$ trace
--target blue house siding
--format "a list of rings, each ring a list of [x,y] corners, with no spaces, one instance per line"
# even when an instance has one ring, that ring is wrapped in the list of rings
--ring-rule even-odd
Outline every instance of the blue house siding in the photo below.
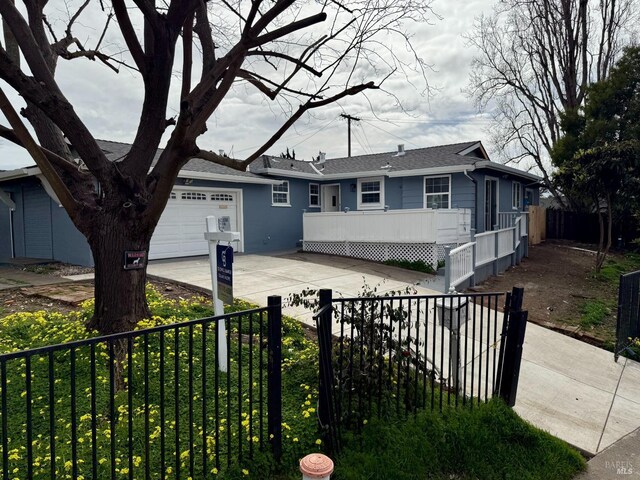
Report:
[[[526,188],[531,188],[534,193],[534,198],[533,205],[539,205],[539,189],[534,186],[532,188],[531,182],[525,181],[515,176],[485,169],[474,172],[471,174],[478,182],[478,187],[476,207],[478,214],[476,226],[477,234],[485,231],[484,219],[485,197],[485,180],[490,179],[498,179],[498,208],[499,212],[515,212],[512,207],[512,186],[513,182],[517,182],[521,184],[521,207],[519,211],[525,210],[524,197]]]
[[[89,266],[93,266],[93,259],[89,245],[86,239],[75,226],[65,210],[50,199],[52,206],[52,224],[53,254],[55,259],[68,263]]]
[[[93,262],[88,243],[82,234],[75,228],[65,210],[53,201],[44,190],[39,181],[34,179],[20,182],[14,182],[3,185],[3,189],[11,193],[16,209],[13,215],[13,236],[15,256],[48,259],[53,259],[64,262],[92,266]],[[0,231],[0,258],[11,258],[11,241],[8,208],[5,216],[5,209],[1,207],[0,216],[0,223],[3,227]]]
[[[474,201],[475,195],[475,187],[473,181],[462,173],[450,174],[451,182],[451,191],[450,208],[466,208],[471,210],[472,216],[471,223],[474,224],[476,206]],[[401,206],[396,208],[413,209],[424,208],[425,196],[424,186],[425,176],[410,177],[395,178],[392,180],[402,180],[401,186],[402,190],[401,197]]]
[[[194,187],[225,188],[241,189],[243,198],[244,252],[249,253],[257,253],[289,250],[297,248],[298,241],[302,239],[302,218],[303,210],[309,210],[309,180],[289,179],[290,206],[272,206],[272,185],[235,183],[218,181],[194,180],[190,185]],[[180,179],[176,184],[183,185],[185,180]]]
[[[5,259],[11,258],[12,254],[11,246],[10,227],[10,209],[4,203],[0,202],[0,260]]]
[[[288,179],[290,206],[272,206],[272,187],[268,185],[243,185],[244,209],[245,251],[249,253],[257,253],[279,251],[295,249],[302,238],[302,221],[303,211],[309,208],[309,197],[308,180]]]

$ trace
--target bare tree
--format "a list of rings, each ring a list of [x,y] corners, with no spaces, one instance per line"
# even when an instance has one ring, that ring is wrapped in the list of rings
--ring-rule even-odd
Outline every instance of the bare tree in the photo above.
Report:
[[[95,260],[95,314],[90,326],[104,333],[128,330],[149,313],[145,297],[146,270],[125,271],[121,268],[124,250],[146,250],[179,172],[189,159],[197,157],[241,170],[265,152],[305,113],[379,86],[384,79],[395,73],[424,72],[422,61],[412,49],[404,29],[406,22],[427,22],[430,16],[429,2],[413,0],[361,0],[342,4],[338,1],[246,0],[131,0],[84,0],[73,8],[71,1],[64,2],[69,14],[61,31],[59,22],[48,21],[47,0],[0,0],[0,14],[3,20],[4,45],[0,49],[0,77],[27,102],[21,113],[33,127],[40,145],[34,141],[4,93],[0,89],[0,106],[10,125],[0,127],[0,135],[27,148],[80,232],[86,236]],[[131,69],[144,85],[144,95],[138,127],[129,153],[114,163],[109,161],[55,78],[57,61],[82,58],[102,62],[111,70]],[[290,114],[278,129],[250,156],[240,161],[199,149],[197,141],[207,130],[207,122],[234,86],[243,83],[259,90],[268,100],[291,106]],[[100,13],[105,21],[97,31],[102,33],[90,47],[72,34],[89,10],[93,19]],[[109,53],[102,43],[114,29],[124,52]],[[170,98],[170,83],[175,76],[181,78],[180,101]],[[159,158],[153,162],[166,130],[169,137]],[[178,104],[176,117],[167,115],[172,102]],[[395,53],[395,47],[415,54],[410,58]],[[73,159],[76,155],[82,161],[80,169]]]
[[[473,31],[467,41],[479,51],[473,62],[468,93],[475,99],[480,110],[490,110],[493,117],[492,139],[507,162],[528,161],[527,167],[537,167],[543,178],[546,186],[555,196],[559,196],[551,181],[550,152],[561,136],[560,113],[579,108],[583,104],[586,87],[591,83],[605,78],[623,46],[623,39],[629,35],[628,27],[633,27],[633,20],[637,18],[637,0],[506,0],[498,4],[491,15],[478,17]]]

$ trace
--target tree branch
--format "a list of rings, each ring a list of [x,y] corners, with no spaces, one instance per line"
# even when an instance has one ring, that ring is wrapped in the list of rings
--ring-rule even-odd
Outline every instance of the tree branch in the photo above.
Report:
[[[113,9],[121,31],[130,53],[139,71],[144,75],[147,71],[146,58],[145,54],[141,46],[130,19],[125,2],[124,0],[112,0]]]
[[[10,103],[1,87],[0,89],[0,109],[11,125],[15,134],[22,144],[27,150],[51,185],[63,206],[72,218],[75,216],[78,210],[78,204],[43,152],[33,139]]]
[[[325,99],[314,101],[309,101],[299,107],[298,109],[280,128],[267,142],[241,163],[245,168],[251,163],[275,144],[278,139],[308,110],[328,105],[348,96],[353,96],[365,90],[379,88],[372,82],[367,83],[350,87],[339,93],[331,97]]]
[[[273,41],[294,32],[308,27],[326,20],[327,15],[324,11],[301,20],[292,22],[285,26],[260,36],[252,40],[249,40],[249,48],[257,47]]]
[[[308,65],[303,61],[290,56],[283,53],[271,51],[258,50],[256,51],[249,51],[246,56],[261,56],[265,57],[270,56],[284,59],[296,65],[301,68],[306,70],[316,76],[321,78],[322,73],[316,70]]]
[[[77,165],[70,162],[66,159],[47,149],[41,146],[37,146],[41,151],[49,162],[56,167],[57,167],[70,173],[80,173],[85,176],[89,174],[80,171]],[[0,137],[1,137],[17,145],[27,149],[27,147],[24,143],[18,136],[13,129],[8,128],[0,124]]]

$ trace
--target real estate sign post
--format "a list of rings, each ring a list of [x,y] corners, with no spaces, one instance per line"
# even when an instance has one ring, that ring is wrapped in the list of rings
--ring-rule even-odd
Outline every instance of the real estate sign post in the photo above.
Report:
[[[207,216],[206,221],[206,229],[204,236],[209,245],[209,254],[214,310],[214,316],[224,315],[224,303],[233,304],[232,279],[233,250],[229,242],[240,240],[239,232],[219,232],[216,216]],[[218,347],[219,369],[223,372],[227,372],[227,347],[225,321],[221,319],[218,323]],[[227,241],[227,246],[220,245],[220,241]],[[219,262],[221,270],[217,267]]]

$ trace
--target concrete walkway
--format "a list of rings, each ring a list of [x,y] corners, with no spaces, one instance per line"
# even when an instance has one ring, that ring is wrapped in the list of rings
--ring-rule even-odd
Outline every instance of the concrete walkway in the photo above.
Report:
[[[50,275],[44,275],[26,271],[11,267],[0,267],[0,290],[9,289],[19,287],[33,286],[48,285],[68,282],[71,280]]]
[[[629,479],[640,479],[640,429],[638,429],[618,441],[598,454],[587,463],[587,470],[582,474],[578,476],[575,480],[618,480],[626,478]]]
[[[622,358],[618,363],[614,362],[612,353],[530,323],[527,328],[518,394],[515,410],[526,420],[590,454],[596,454],[640,427],[640,363]],[[281,295],[285,300],[290,293],[299,292],[305,288],[332,288],[335,296],[356,296],[365,280],[371,288],[379,283],[378,294],[419,282],[422,286],[427,275],[365,261],[312,254],[297,254],[271,255],[237,255],[234,265],[234,296],[265,306],[269,295]],[[208,258],[201,258],[150,262],[148,270],[149,274],[207,289],[211,288]],[[287,307],[285,313],[311,325],[311,313],[301,308]],[[418,285],[418,294],[432,294],[439,293]]]

